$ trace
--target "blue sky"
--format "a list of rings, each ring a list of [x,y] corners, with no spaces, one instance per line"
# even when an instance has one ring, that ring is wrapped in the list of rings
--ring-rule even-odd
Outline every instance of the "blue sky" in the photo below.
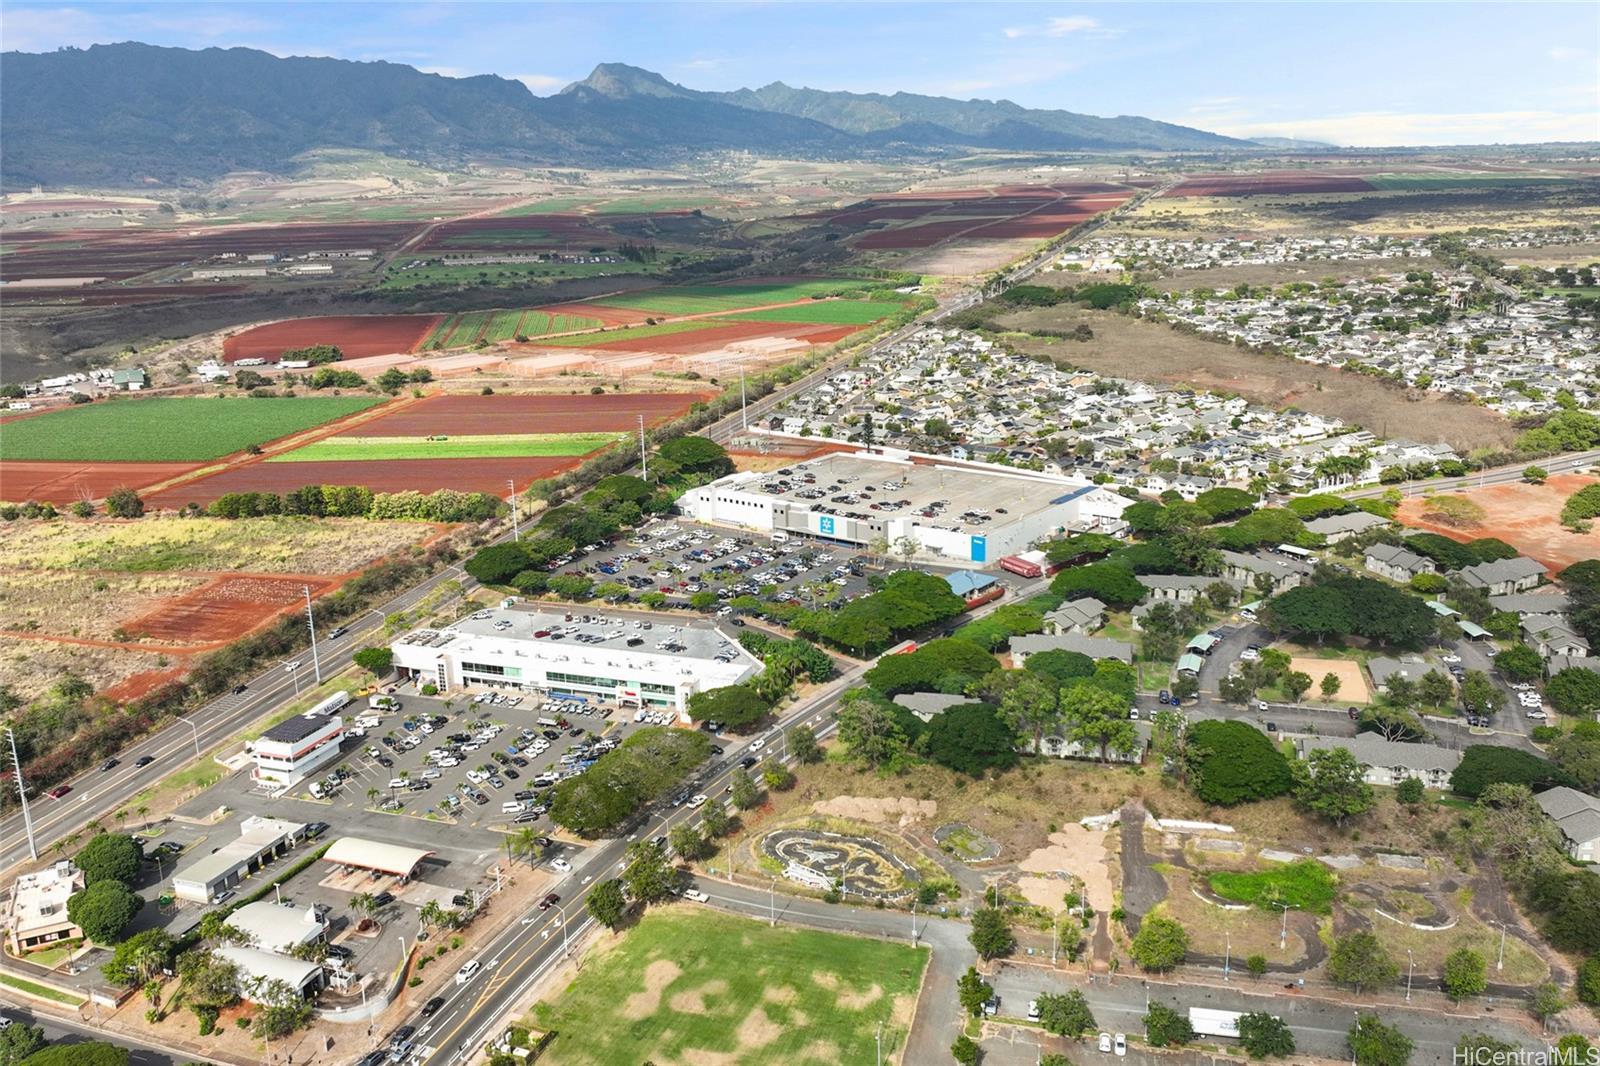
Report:
[[[535,93],[548,94],[607,60],[647,67],[695,89],[730,89],[775,81],[820,88],[994,98],[1103,115],[1138,114],[1237,135],[1297,136],[1363,146],[1600,139],[1600,5],[1590,3],[1185,3],[1063,4],[587,3],[6,3],[0,9],[0,44],[31,52],[125,40],[189,47],[249,46],[280,54],[396,61],[450,76],[491,73],[523,80]]]

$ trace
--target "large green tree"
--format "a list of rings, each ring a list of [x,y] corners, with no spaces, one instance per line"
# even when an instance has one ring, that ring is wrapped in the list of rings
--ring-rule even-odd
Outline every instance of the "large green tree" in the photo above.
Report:
[[[143,905],[143,900],[119,880],[103,880],[90,885],[69,897],[67,904],[68,915],[72,922],[82,928],[86,936],[98,944],[109,945],[115,942]]]
[[[84,874],[87,886],[112,879],[130,885],[138,875],[143,857],[142,844],[125,834],[102,833],[92,838],[74,857],[73,862]]]
[[[1398,966],[1375,936],[1368,932],[1353,932],[1335,940],[1326,965],[1328,976],[1335,982],[1353,987],[1358,993],[1365,988],[1371,988],[1392,983],[1398,977]]]
[[[1010,929],[1005,912],[995,907],[984,906],[974,910],[971,920],[972,926],[969,938],[974,948],[983,959],[992,959],[1010,954],[1015,948],[1015,938]]]
[[[1281,1057],[1293,1054],[1297,1047],[1291,1030],[1280,1018],[1265,1012],[1249,1012],[1241,1015],[1237,1023],[1242,1046],[1252,1058]]]
[[[1384,1024],[1376,1014],[1360,1014],[1347,1035],[1347,1043],[1357,1066],[1407,1066],[1415,1043],[1404,1035],[1398,1028]]]
[[[1373,789],[1363,781],[1364,769],[1346,747],[1313,749],[1305,759],[1296,759],[1292,765],[1295,799],[1301,807],[1341,826],[1351,817],[1364,813],[1373,806]]]
[[[1188,728],[1185,747],[1190,780],[1200,798],[1209,803],[1225,805],[1270,798],[1290,792],[1293,782],[1292,773],[1283,755],[1259,729],[1240,721],[1205,720],[1193,724]]]
[[[1155,913],[1143,919],[1130,947],[1130,953],[1136,962],[1145,970],[1159,972],[1169,970],[1181,963],[1187,955],[1188,935],[1183,926],[1175,920]]]
[[[1043,993],[1037,997],[1041,1025],[1047,1032],[1076,1039],[1097,1027],[1095,1019],[1083,993],[1075,988],[1063,994]]]
[[[768,714],[772,706],[748,684],[736,684],[692,693],[688,702],[688,713],[695,722],[713,721],[735,729],[756,723]]]
[[[1001,721],[994,706],[984,703],[970,703],[949,708],[934,717],[927,731],[927,754],[935,761],[956,771],[977,777],[989,770],[1007,770],[1017,763],[1016,736],[1013,730]]]

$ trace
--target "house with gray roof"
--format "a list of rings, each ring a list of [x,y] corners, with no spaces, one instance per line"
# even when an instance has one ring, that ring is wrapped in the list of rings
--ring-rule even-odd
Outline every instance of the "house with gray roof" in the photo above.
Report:
[[[1273,581],[1268,595],[1274,595],[1299,586],[1314,571],[1311,564],[1301,561],[1223,550],[1221,554],[1224,565],[1224,574],[1229,580],[1254,586],[1255,579],[1260,575],[1265,575]]]
[[[1046,734],[1037,750],[1044,755],[1059,758],[1101,759],[1100,747],[1098,743],[1082,741],[1057,734]],[[1108,745],[1105,762],[1140,764],[1151,739],[1151,728],[1149,723],[1142,721],[1132,722],[1137,739],[1132,749],[1118,750]],[[1027,743],[1027,747],[1033,748],[1031,738]]]
[[[1569,598],[1566,593],[1552,588],[1536,590],[1536,592],[1489,596],[1489,604],[1494,611],[1511,612],[1521,615],[1532,614],[1555,614],[1564,613],[1569,605]]]
[[[1461,759],[1461,752],[1431,744],[1389,741],[1372,734],[1360,734],[1354,737],[1345,738],[1307,736],[1299,738],[1297,744],[1303,758],[1316,749],[1346,748],[1363,768],[1363,779],[1367,784],[1394,787],[1409,778],[1417,778],[1429,789],[1443,789],[1449,786],[1451,776]]]
[[[1366,550],[1364,561],[1368,570],[1398,582],[1406,582],[1422,573],[1435,573],[1436,569],[1432,561],[1405,548],[1396,545],[1376,544]]]
[[[1539,793],[1536,798],[1541,808],[1556,824],[1567,843],[1568,854],[1575,860],[1581,862],[1594,862],[1600,849],[1600,799],[1568,787],[1560,786]]]
[[[1077,652],[1093,659],[1115,659],[1131,665],[1134,655],[1133,644],[1107,638],[1090,637],[1074,634],[1040,634],[1018,636],[1011,640],[1011,653],[1014,667],[1022,667],[1029,656],[1045,651],[1058,650]]]
[[[1564,615],[1528,615],[1523,617],[1520,626],[1524,640],[1547,660],[1556,655],[1575,657],[1587,656],[1591,650],[1588,641],[1571,627]]]
[[[923,722],[930,722],[932,718],[953,706],[974,702],[972,698],[960,695],[929,692],[902,693],[894,698],[894,703],[909,710]]]
[[[1407,656],[1403,658],[1380,657],[1372,657],[1366,665],[1375,687],[1383,689],[1392,676],[1402,676],[1414,683],[1435,667],[1416,656]]]
[[[1240,586],[1238,582],[1215,577],[1199,575],[1140,574],[1135,577],[1147,591],[1153,601],[1164,601],[1181,605],[1193,603],[1212,585],[1220,582],[1231,585],[1237,591]]]
[[[1356,511],[1348,514],[1323,516],[1305,523],[1306,529],[1310,532],[1323,536],[1328,544],[1332,545],[1374,529],[1387,526],[1389,521],[1367,511]]]
[[[1092,596],[1066,602],[1044,616],[1045,631],[1053,635],[1073,633],[1087,635],[1102,627],[1106,621],[1106,604]]]
[[[1513,593],[1524,592],[1537,586],[1546,573],[1545,565],[1523,555],[1511,558],[1477,564],[1460,570],[1458,575],[1469,587],[1485,589],[1490,595],[1508,595]]]

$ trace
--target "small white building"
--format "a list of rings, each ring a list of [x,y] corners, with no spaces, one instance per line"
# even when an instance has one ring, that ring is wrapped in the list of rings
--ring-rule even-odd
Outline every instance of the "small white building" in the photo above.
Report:
[[[306,714],[296,716],[269,728],[260,738],[245,747],[254,761],[251,778],[259,783],[280,787],[294,786],[338,758],[344,730],[344,721],[341,715]]]
[[[305,945],[317,942],[325,936],[326,926],[313,907],[300,909],[288,904],[279,904],[267,899],[244,905],[228,915],[227,923],[249,936],[252,946],[278,954],[288,955]]]
[[[67,915],[67,899],[85,887],[85,876],[71,861],[62,860],[43,870],[22,875],[14,883],[5,915],[6,940],[9,951],[15,955],[46,947],[53,943],[83,936],[82,930]]]
[[[173,877],[173,892],[179,899],[202,904],[213,902],[219,894],[232,889],[276,858],[288,853],[299,841],[305,830],[305,824],[253,815],[243,819],[239,837],[181,869]]]

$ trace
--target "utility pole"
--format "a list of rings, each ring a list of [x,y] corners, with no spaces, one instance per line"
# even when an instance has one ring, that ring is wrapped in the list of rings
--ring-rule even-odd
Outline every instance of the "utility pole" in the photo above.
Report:
[[[314,617],[308,584],[303,589],[306,605],[306,611],[310,635],[315,679],[318,684],[322,682],[318,652]]]
[[[1224,981],[1230,980],[1231,964],[1231,932],[1225,934],[1225,952]]]
[[[644,421],[642,414],[637,416],[639,427],[639,439],[641,455],[641,480],[648,480],[647,461],[647,453],[645,436]]]
[[[1498,923],[1501,925],[1501,934],[1497,964],[1497,971],[1502,971],[1503,967],[1506,931],[1506,927],[1503,920]]]
[[[8,727],[6,731],[9,742],[17,787],[30,854],[33,861],[38,859],[30,810],[29,809],[20,761],[17,751],[14,730]]]
[[[1411,949],[1407,949],[1408,961],[1408,970],[1406,994],[1406,1000],[1409,1004],[1411,1000],[1412,985],[1414,970],[1414,957]]]
[[[913,897],[912,912],[912,930],[911,941],[914,947],[918,941],[918,933],[916,921],[916,914],[917,900]]]
[[[745,366],[741,362],[740,367],[741,401],[741,426],[742,430],[748,430],[748,426],[746,412],[747,399],[746,392],[746,385]]]
[[[882,1023],[880,1020],[877,1024],[875,1042],[876,1040],[876,1060],[877,1066],[882,1066],[882,1050],[881,1046],[882,1028]]]
[[[507,484],[511,491],[510,496],[510,501],[513,513],[513,518],[514,540],[520,542],[520,536],[519,515],[517,501],[517,496],[514,483],[514,479],[508,479]]]
[[[775,878],[773,878],[769,884],[769,920],[771,927],[775,927],[776,923],[775,914]]]

